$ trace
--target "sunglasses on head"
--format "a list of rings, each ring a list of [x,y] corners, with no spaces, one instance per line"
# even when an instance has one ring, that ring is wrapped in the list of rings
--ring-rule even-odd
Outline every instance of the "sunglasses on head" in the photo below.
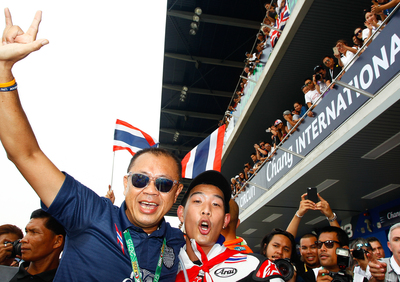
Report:
[[[358,249],[359,250],[363,247],[371,248],[372,249],[371,245],[368,243],[358,243],[360,244],[356,244],[355,249]]]
[[[315,243],[318,249],[321,249],[323,244],[325,244],[326,248],[330,249],[333,248],[334,244],[334,243],[338,243],[340,246],[340,242],[332,240],[328,240],[323,242],[321,241],[316,241]]]
[[[161,177],[151,177],[144,174],[138,173],[134,173],[130,172],[127,177],[131,176],[131,181],[132,185],[136,188],[141,188],[139,189],[145,188],[149,185],[150,181],[153,181],[155,186],[159,192],[168,193],[174,186],[175,185],[179,183],[177,180],[171,180],[167,178]]]

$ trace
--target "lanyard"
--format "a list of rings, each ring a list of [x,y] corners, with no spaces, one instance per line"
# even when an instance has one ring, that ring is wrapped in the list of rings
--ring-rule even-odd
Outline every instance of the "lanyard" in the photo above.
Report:
[[[134,245],[130,234],[128,230],[125,230],[123,233],[128,249],[132,265],[132,267],[134,275],[135,282],[141,282],[142,280],[140,269],[136,254]],[[166,241],[165,237],[164,236],[163,244],[161,248],[160,256],[157,265],[156,272],[155,270],[154,282],[158,282],[159,281],[162,267],[163,258]]]

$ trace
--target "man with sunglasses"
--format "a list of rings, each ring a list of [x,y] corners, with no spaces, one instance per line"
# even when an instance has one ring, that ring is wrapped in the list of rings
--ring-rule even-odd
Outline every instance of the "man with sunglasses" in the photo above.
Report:
[[[309,108],[313,109],[321,100],[318,100],[321,95],[321,93],[317,90],[313,81],[311,78],[306,78],[305,81],[305,86],[306,86],[308,90],[305,94],[305,101],[308,107]],[[313,104],[316,103],[315,105]]]
[[[11,70],[14,64],[36,50],[49,43],[47,39],[35,40],[41,18],[41,11],[37,12],[31,25],[26,34],[20,27],[13,25],[9,10],[5,9],[6,25],[0,49],[0,139],[9,157],[42,200],[42,209],[49,213],[64,226],[67,235],[64,253],[54,281],[174,281],[177,272],[179,248],[184,244],[182,233],[165,222],[164,215],[169,211],[184,186],[179,183],[181,175],[180,161],[167,151],[155,148],[138,152],[132,159],[128,169],[128,175],[124,176],[125,199],[120,208],[112,205],[111,201],[99,196],[66,173],[61,172],[47,157],[40,148],[21,105],[14,77]]]
[[[335,59],[331,56],[325,56],[323,59],[323,63],[326,67],[328,71],[326,79],[330,81],[331,83],[336,78],[341,71],[342,69],[337,63],[336,65]],[[331,85],[331,89],[333,89],[334,85]],[[340,77],[337,79],[340,80]]]
[[[332,275],[336,274],[340,270],[337,262],[336,248],[343,248],[348,249],[349,241],[347,234],[340,227],[332,226],[327,226],[322,228],[318,237],[316,243],[318,250],[318,256],[321,267],[312,269],[314,270],[309,272],[304,273],[303,278],[306,282],[329,282],[333,280]]]

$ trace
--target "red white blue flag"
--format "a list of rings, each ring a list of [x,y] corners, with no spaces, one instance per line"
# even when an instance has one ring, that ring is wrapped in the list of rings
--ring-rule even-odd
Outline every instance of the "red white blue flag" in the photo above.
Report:
[[[149,135],[143,131],[133,126],[126,122],[117,119],[114,137],[113,151],[122,150],[127,150],[133,155],[138,151],[142,149],[153,147],[157,146],[158,143]]]
[[[277,19],[276,20],[274,27],[278,29],[283,30],[285,26],[287,21],[289,18],[290,14],[288,6],[288,1],[286,0],[285,2],[285,6],[282,8],[281,8]],[[275,30],[271,30],[270,36],[270,40],[272,48],[274,48],[281,34],[281,33]],[[281,0],[283,1],[285,0]]]
[[[209,136],[187,154],[182,161],[182,177],[185,178],[193,179],[199,174],[207,170],[212,170],[221,171],[221,162],[223,146],[226,125],[223,125],[216,130]]]

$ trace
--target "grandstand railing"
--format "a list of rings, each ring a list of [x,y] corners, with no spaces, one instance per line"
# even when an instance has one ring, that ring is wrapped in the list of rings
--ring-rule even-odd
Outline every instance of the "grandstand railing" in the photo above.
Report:
[[[362,106],[374,97],[378,91],[398,75],[400,71],[400,39],[396,32],[400,23],[399,3],[381,25],[388,24],[383,30],[377,29],[380,33],[378,39],[372,42],[362,55],[358,56],[368,43],[367,41],[353,58],[354,64],[342,71],[339,75],[344,73],[340,81],[336,79],[331,83],[337,85],[336,89],[330,90],[329,94],[324,97],[325,91],[321,96],[319,105],[313,110],[317,115],[313,118],[309,118],[306,113],[298,122],[297,131],[291,130],[282,142],[278,145],[276,150],[277,154],[267,159],[259,169],[256,174],[245,183],[241,189],[242,193],[238,194],[235,198],[242,212],[265,193],[280,179],[292,169],[317,146],[329,136]],[[375,34],[370,37],[371,41]]]

